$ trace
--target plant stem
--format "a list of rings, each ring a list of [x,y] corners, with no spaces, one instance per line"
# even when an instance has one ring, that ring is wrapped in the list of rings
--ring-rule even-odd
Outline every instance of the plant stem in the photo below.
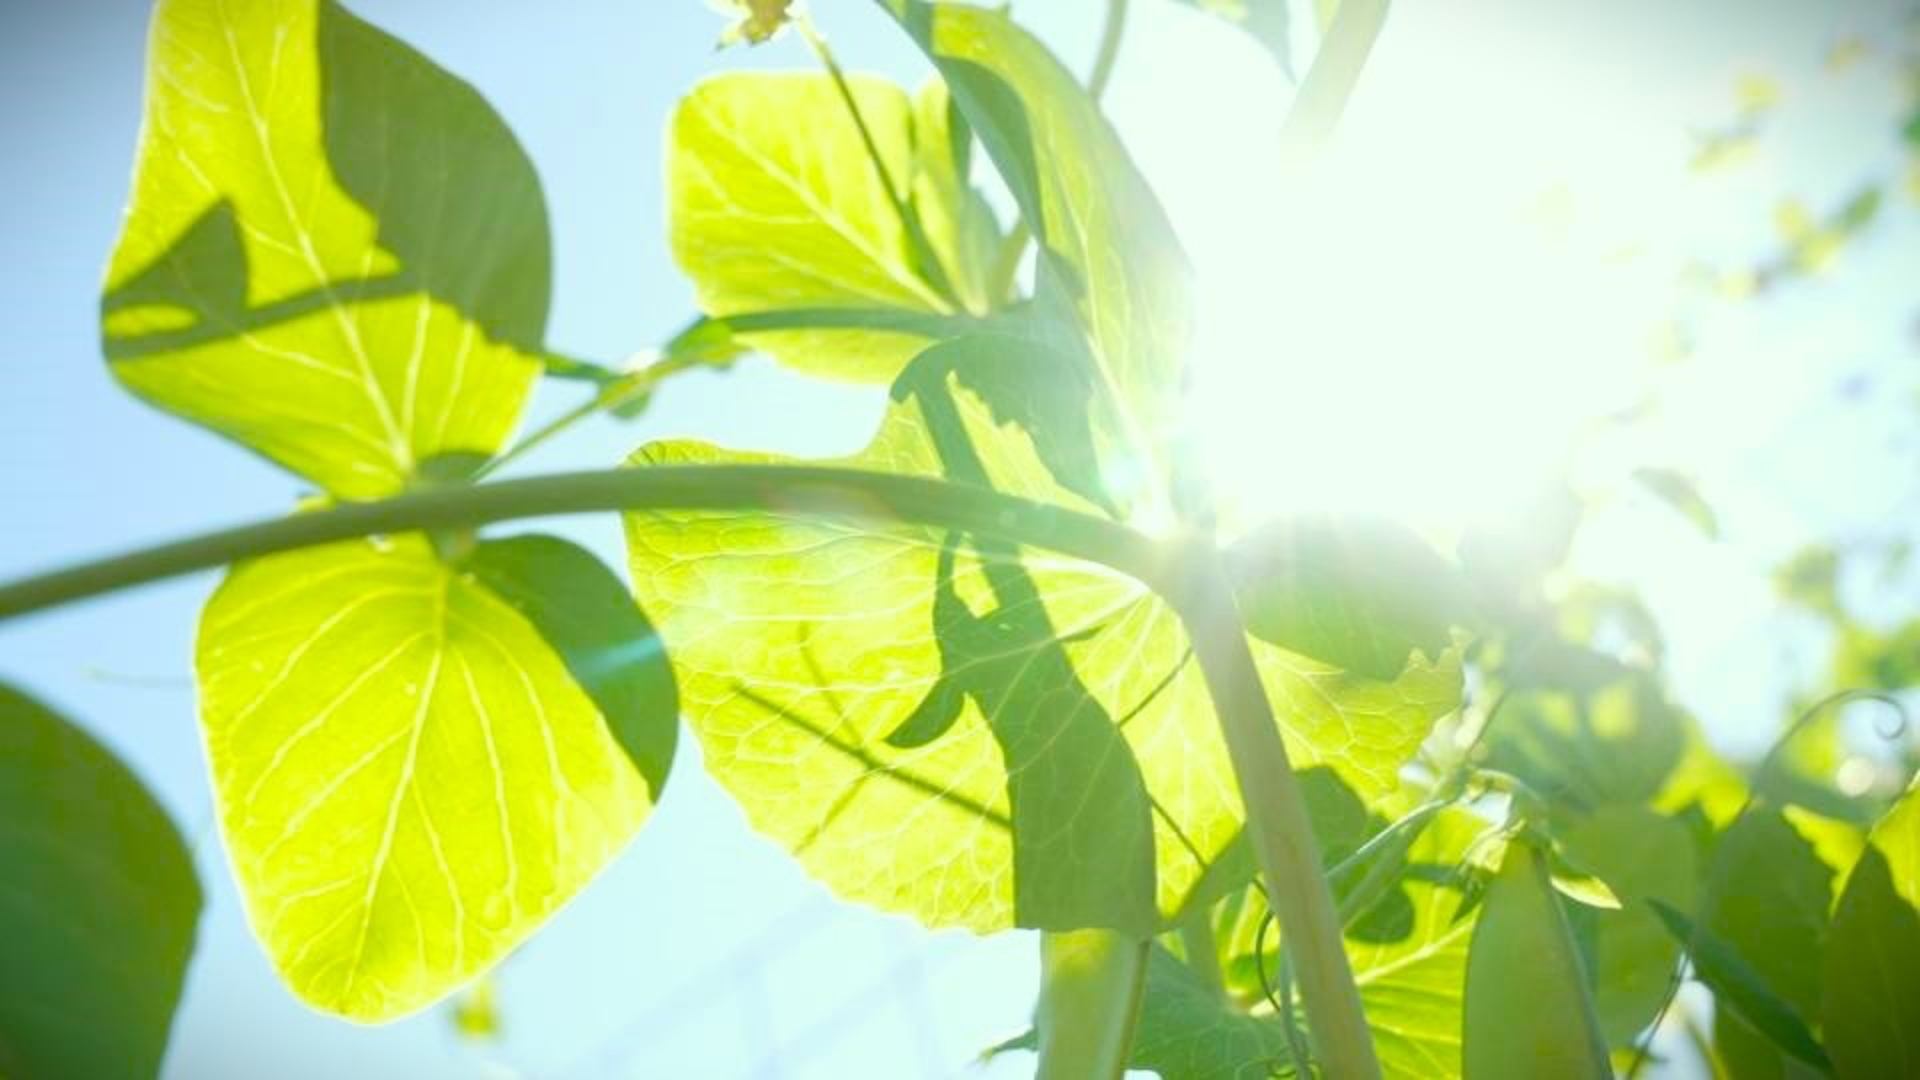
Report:
[[[1313,161],[1341,116],[1386,17],[1390,0],[1345,0],[1341,3],[1288,113],[1280,135],[1282,163],[1291,171]]]
[[[1087,83],[1088,93],[1096,102],[1102,97],[1112,77],[1124,34],[1130,0],[1109,0],[1095,59]]]
[[[1111,80],[1123,39],[1130,0],[1109,0],[1093,65],[1086,84],[1089,96],[1096,102],[1100,100]],[[1023,216],[1017,220],[998,248],[992,273],[989,295],[997,302],[1011,302],[1014,280],[1033,234]]]
[[[943,266],[912,204],[910,186],[896,182],[881,153],[843,71],[827,43],[805,15],[792,20],[824,67],[856,129],[866,154],[905,233],[919,268],[947,302],[957,308],[961,307],[948,280]]]
[[[1210,909],[1203,907],[1189,914],[1178,926],[1178,932],[1185,954],[1186,964],[1201,984],[1215,995],[1224,999],[1226,994],[1224,975],[1219,961],[1218,948],[1213,929]]]
[[[1046,548],[1111,567],[1161,591],[1170,581],[1165,552],[1145,535],[1111,521],[970,486],[934,479],[830,466],[725,464],[648,466],[556,474],[468,486],[418,490],[376,502],[350,503],[212,532],[0,585],[0,620],[127,587],[273,553],[376,534],[471,528],[495,521],[595,511],[765,511],[832,519],[913,523]]]
[[[1175,596],[1213,702],[1244,803],[1247,832],[1299,983],[1318,1060],[1329,1080],[1376,1080],[1381,1075],[1358,992],[1344,949],[1341,920],[1320,861],[1305,804],[1248,643],[1219,552],[1208,547],[1194,549],[1186,566],[1189,576]]]
[[[1042,987],[1036,1018],[1039,1060],[1035,1080],[1120,1080],[1125,1070],[1142,994],[1147,942],[1110,930],[1082,930],[1042,934]]]

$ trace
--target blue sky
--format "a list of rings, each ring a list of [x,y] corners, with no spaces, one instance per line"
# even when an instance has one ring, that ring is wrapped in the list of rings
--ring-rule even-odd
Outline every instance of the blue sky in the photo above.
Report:
[[[1496,512],[1520,480],[1499,462],[1553,457],[1553,442],[1588,413],[1656,386],[1676,403],[1627,456],[1657,454],[1698,471],[1726,521],[1729,541],[1707,547],[1645,504],[1623,502],[1582,557],[1596,575],[1646,585],[1669,626],[1681,694],[1732,744],[1751,744],[1793,678],[1816,666],[1821,643],[1772,605],[1765,570],[1795,544],[1839,532],[1911,530],[1912,283],[1920,280],[1912,206],[1894,197],[1890,219],[1824,280],[1734,309],[1690,300],[1700,348],[1680,376],[1626,357],[1639,331],[1670,315],[1688,260],[1732,264],[1764,252],[1782,194],[1829,204],[1865,175],[1895,174],[1903,163],[1886,139],[1901,96],[1870,60],[1854,75],[1823,75],[1828,44],[1847,33],[1886,34],[1894,4],[1702,4],[1676,15],[1653,3],[1505,5],[1497,22],[1462,4],[1400,5],[1319,189],[1328,226],[1293,234],[1262,169],[1288,90],[1257,49],[1187,11],[1141,0],[1110,103],[1189,239],[1230,331],[1212,340],[1238,359],[1276,342],[1304,360],[1258,370],[1349,372],[1345,381],[1275,383],[1229,368],[1258,414],[1221,413],[1231,455],[1308,488],[1327,461],[1394,452],[1334,485],[1400,499],[1409,426],[1457,432],[1545,414],[1495,441],[1433,437],[1444,468],[1482,477],[1448,501]],[[458,1043],[441,1011],[375,1030],[311,1015],[281,988],[246,931],[210,819],[188,671],[193,621],[214,578],[200,575],[0,627],[0,671],[96,730],[152,784],[192,840],[210,899],[166,1075],[177,1080],[363,1076],[742,1077],[1020,1075],[1024,1063],[973,1069],[979,1049],[1018,1030],[1031,1007],[1035,946],[1027,935],[926,934],[903,920],[839,906],[745,824],[687,754],[658,813],[624,857],[500,973],[506,1040],[491,1050]],[[4,1],[0,16],[0,137],[7,148],[0,300],[9,342],[0,407],[0,574],[10,575],[286,508],[301,487],[254,457],[139,404],[112,383],[97,348],[96,288],[117,227],[138,127],[146,4]],[[739,66],[809,67],[797,41],[715,56],[718,19],[696,0],[583,0],[561,4],[382,0],[351,6],[481,88],[517,132],[543,175],[558,255],[551,343],[567,352],[614,361],[671,333],[691,312],[691,291],[664,254],[662,124],[677,95],[704,73]],[[678,434],[807,454],[841,453],[866,441],[880,395],[805,381],[752,361],[733,374],[687,376],[639,424],[596,423],[527,457],[517,472],[610,463],[647,439]],[[1417,390],[1378,392],[1409,364],[1387,327],[1287,325],[1282,285],[1346,281],[1366,310],[1445,311],[1419,341],[1466,372]],[[1732,179],[1688,177],[1689,135],[1731,114],[1735,79],[1757,69],[1784,85],[1778,137]],[[847,63],[918,82],[926,68],[861,0],[819,0],[813,8]],[[1029,11],[1071,64],[1085,68],[1100,5],[1050,2]],[[1327,394],[1338,428],[1313,428],[1313,446],[1263,444],[1305,386]],[[1545,246],[1498,229],[1541,201],[1570,222]],[[556,526],[621,562],[612,520],[571,520]],[[1273,255],[1275,236],[1322,236],[1310,267]],[[1878,381],[1864,404],[1837,391],[1863,371]],[[571,388],[551,387],[535,414],[568,405]]]

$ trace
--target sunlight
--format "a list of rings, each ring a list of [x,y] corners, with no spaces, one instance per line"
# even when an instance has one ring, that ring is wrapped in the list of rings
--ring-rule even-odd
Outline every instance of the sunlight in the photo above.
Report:
[[[1482,27],[1452,28],[1437,20],[1415,51],[1384,40],[1334,146],[1307,175],[1281,180],[1272,139],[1238,117],[1179,119],[1184,145],[1227,146],[1233,160],[1168,153],[1155,172],[1201,277],[1194,414],[1222,500],[1253,519],[1298,509],[1382,512],[1441,533],[1496,516],[1561,467],[1571,435],[1587,420],[1631,405],[1655,322],[1653,261],[1629,242],[1658,228],[1664,186],[1679,180],[1678,156],[1653,107],[1640,107],[1599,74],[1583,80],[1575,64],[1558,73],[1553,103],[1516,99],[1510,85],[1458,75],[1511,59]],[[1286,92],[1264,65],[1216,62],[1200,95],[1219,98],[1222,80],[1244,83],[1226,96],[1256,102]],[[1192,129],[1210,123],[1239,131],[1237,141]],[[1567,114],[1582,116],[1577,140],[1565,136]]]

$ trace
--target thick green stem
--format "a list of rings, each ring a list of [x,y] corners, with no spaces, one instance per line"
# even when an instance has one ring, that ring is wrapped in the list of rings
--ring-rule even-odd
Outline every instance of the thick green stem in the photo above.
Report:
[[[1168,580],[1163,550],[1143,535],[1110,521],[973,487],[932,479],[837,467],[794,465],[679,465],[624,468],[572,473],[411,492],[378,502],[352,503],[209,533],[84,564],[0,586],[0,620],[148,582],[268,554],[369,535],[471,528],[495,521],[597,511],[769,511],[831,518],[917,523],[1049,549],[1109,566],[1162,591]]]
[[[1344,949],[1341,919],[1322,867],[1305,804],[1249,646],[1232,592],[1217,552],[1199,548],[1187,565],[1190,576],[1176,596],[1213,703],[1244,802],[1246,829],[1301,990],[1316,1055],[1328,1080],[1377,1080],[1380,1072],[1359,995]]]
[[[1042,934],[1042,987],[1036,1018],[1039,1059],[1035,1080],[1120,1080],[1125,1070],[1142,995],[1148,943],[1111,930],[1083,930]]]
[[[1390,0],[1342,0],[1289,112],[1280,135],[1282,160],[1286,167],[1297,169],[1314,159],[1339,120],[1387,15]]]

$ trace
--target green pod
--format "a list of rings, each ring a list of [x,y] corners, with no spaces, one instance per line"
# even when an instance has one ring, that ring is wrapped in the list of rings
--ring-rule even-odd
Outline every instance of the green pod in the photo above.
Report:
[[[1578,952],[1551,886],[1544,855],[1532,841],[1519,837],[1507,847],[1500,870],[1492,881],[1470,947],[1466,978],[1463,1055],[1465,1080],[1517,1080],[1537,1078],[1607,1080],[1612,1074]]]

